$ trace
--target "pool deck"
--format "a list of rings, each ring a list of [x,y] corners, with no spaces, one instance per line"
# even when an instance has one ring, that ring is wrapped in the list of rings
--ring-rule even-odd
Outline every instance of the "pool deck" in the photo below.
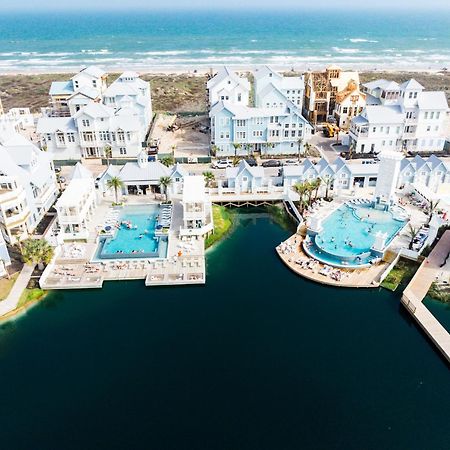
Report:
[[[171,228],[168,234],[168,249],[166,258],[136,258],[98,261],[94,259],[97,247],[97,228],[104,218],[110,208],[110,203],[102,202],[96,213],[96,218],[90,226],[88,242],[78,242],[74,244],[65,244],[59,250],[53,262],[46,269],[40,281],[42,289],[78,289],[101,288],[105,281],[130,280],[144,280],[147,286],[204,284],[206,280],[206,269],[204,245],[204,239],[192,237],[181,238],[178,231],[182,222],[182,207],[179,201],[175,201]]]
[[[450,362],[450,334],[426,307],[423,302],[433,282],[437,279],[439,274],[443,269],[441,266],[445,261],[450,251],[450,231],[446,231],[443,235],[430,254],[423,262],[409,284],[404,290],[401,302],[440,351],[447,361]]]
[[[373,288],[379,286],[379,279],[390,263],[384,261],[368,268],[354,269],[339,269],[342,275],[341,281],[335,280],[328,276],[320,274],[320,271],[325,265],[319,262],[314,269],[303,268],[295,262],[299,259],[312,259],[302,250],[302,243],[304,238],[298,234],[294,234],[275,249],[281,259],[292,271],[301,276],[312,281],[322,284],[336,287],[351,288]],[[295,249],[291,252],[282,251],[283,244],[289,248]]]

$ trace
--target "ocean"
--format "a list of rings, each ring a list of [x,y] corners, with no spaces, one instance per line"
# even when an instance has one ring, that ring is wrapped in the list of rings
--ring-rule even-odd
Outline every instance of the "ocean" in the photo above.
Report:
[[[282,264],[273,248],[291,233],[249,208],[228,238],[207,253],[207,285],[146,288],[143,281],[107,282],[101,290],[56,291],[16,321],[0,326],[1,448],[5,450],[93,449],[222,450],[238,449],[253,450],[377,450],[381,449],[442,450],[450,449],[450,389],[448,365],[400,303],[400,294],[381,289],[337,289],[315,284],[297,276]],[[443,324],[450,326],[450,308],[428,301]]]
[[[141,71],[203,71],[225,64],[245,68],[259,64],[269,64],[276,68],[303,70],[318,68],[334,63],[346,68],[365,69],[439,70],[450,67],[450,12],[365,11],[356,8],[351,11],[344,9],[340,11],[238,11],[119,12],[72,12],[9,13],[0,15],[0,72],[74,71],[85,65],[95,64],[103,66],[109,70],[133,69]]]

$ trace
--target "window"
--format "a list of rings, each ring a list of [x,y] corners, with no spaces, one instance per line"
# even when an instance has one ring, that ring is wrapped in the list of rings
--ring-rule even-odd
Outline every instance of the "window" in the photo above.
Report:
[[[390,131],[390,127],[388,125],[386,128],[386,134],[389,134]]]
[[[73,142],[71,143],[75,142],[75,137],[74,133],[67,133],[67,138],[68,142]]]
[[[127,153],[127,152],[125,147],[120,147],[119,149],[120,155],[126,155]]]
[[[428,119],[428,112],[425,112],[424,117],[424,119]]]
[[[376,127],[373,127],[373,131],[375,134],[376,130]]]
[[[409,94],[409,98],[412,99],[413,97],[413,92],[410,92]]]
[[[130,141],[132,136],[131,132],[127,132],[126,134],[127,136],[127,140]]]
[[[436,112],[436,119],[439,119],[440,115],[440,112]]]
[[[82,121],[82,125],[85,127],[89,127],[90,125],[90,120],[86,119],[83,119]]]
[[[64,134],[62,133],[57,133],[57,139],[60,144],[65,144]]]
[[[431,112],[430,115],[430,119],[434,119],[434,112]]]
[[[240,127],[244,127],[245,125],[245,120],[237,120],[237,126]]]
[[[284,137],[287,138],[289,137],[289,132],[290,131],[286,130],[284,132]]]
[[[246,137],[246,132],[237,132],[236,134],[238,139],[245,139]]]
[[[97,87],[97,80],[92,80],[92,83],[93,87]]]
[[[343,114],[347,114],[348,112],[348,107],[343,107],[343,111],[342,109]]]
[[[109,140],[109,133],[106,131],[100,131],[99,134],[99,138],[101,141],[105,141]]]
[[[51,134],[48,133],[46,136],[47,136],[46,139],[48,142],[51,142],[52,138],[51,140],[52,137]]]
[[[417,92],[414,92],[414,96],[413,96],[415,100],[417,98],[418,94]]]
[[[253,131],[253,137],[262,137],[263,132],[261,131],[263,130],[256,130],[258,131]]]
[[[241,93],[238,93],[237,97],[237,101],[240,102],[241,102],[242,98],[242,97]]]
[[[118,131],[117,134],[117,140],[119,141],[123,141],[125,140],[124,133],[123,131]]]
[[[426,131],[429,132],[431,131],[431,126],[427,126],[427,127]]]

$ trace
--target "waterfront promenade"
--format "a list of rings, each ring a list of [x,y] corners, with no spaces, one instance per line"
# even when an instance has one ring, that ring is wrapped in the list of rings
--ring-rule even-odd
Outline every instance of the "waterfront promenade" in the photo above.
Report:
[[[450,231],[446,231],[429,256],[424,261],[404,291],[401,302],[437,347],[449,363],[450,361],[450,334],[426,307],[423,303],[423,300],[427,294],[431,285],[436,279],[439,273],[442,272],[442,264],[444,264],[450,252]]]

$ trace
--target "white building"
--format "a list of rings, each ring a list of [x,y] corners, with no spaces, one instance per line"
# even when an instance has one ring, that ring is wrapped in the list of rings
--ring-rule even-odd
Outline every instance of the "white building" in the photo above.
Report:
[[[367,108],[360,115],[352,119],[349,136],[350,144],[356,153],[373,152],[377,153],[391,150],[415,152],[438,152],[443,150],[445,142],[445,130],[448,105],[446,97],[444,92],[425,92],[423,86],[412,79],[400,85],[394,81],[379,80],[364,84],[363,91],[366,95]]]
[[[94,180],[90,172],[79,163],[77,163],[73,170],[69,184],[60,197],[55,205],[60,231],[58,238],[63,241],[72,240],[86,240],[89,235],[89,223],[93,216],[97,204]]]
[[[245,105],[249,105],[250,82],[245,78],[241,77],[233,71],[224,66],[220,69],[216,75],[207,82],[207,88],[210,107],[219,101],[227,101],[238,104]]]
[[[34,126],[34,119],[32,114],[29,108],[13,108],[6,112],[4,111],[2,103],[0,98],[0,137],[4,139],[15,134]]]
[[[187,235],[204,236],[213,231],[212,207],[211,202],[205,188],[205,181],[203,176],[185,176],[183,182],[183,192],[182,196],[183,216],[183,226],[180,231],[180,235]]]
[[[297,154],[303,152],[303,144],[310,139],[312,128],[300,111],[293,103],[289,102],[286,107],[278,108],[254,108],[221,101],[215,104],[210,110],[211,126],[211,144],[215,146],[217,156],[248,155],[255,152],[259,152],[264,155]]]
[[[304,88],[304,78],[295,76],[284,76],[276,72],[267,66],[263,66],[254,70],[254,88],[255,106],[261,108],[285,108],[291,102],[301,111],[303,106]]]
[[[0,222],[1,233],[8,243],[13,244],[29,237],[56,199],[58,192],[52,161],[50,157],[21,135],[16,134],[1,142],[0,149]]]
[[[105,148],[111,148],[111,158],[135,158],[142,150],[152,118],[151,96],[149,83],[144,81],[134,72],[125,72],[108,87],[104,73],[99,68],[88,68],[79,73],[63,86],[59,87],[61,83],[53,83],[50,92],[52,107],[50,113],[38,120],[37,130],[43,145],[54,160],[79,160],[83,158],[94,158],[105,157]]]
[[[346,130],[350,127],[351,119],[361,113],[366,105],[366,95],[360,91],[359,84],[359,76],[357,81],[351,79],[348,83],[344,90],[342,90],[336,93],[333,115],[334,115],[337,124],[340,129]]]

